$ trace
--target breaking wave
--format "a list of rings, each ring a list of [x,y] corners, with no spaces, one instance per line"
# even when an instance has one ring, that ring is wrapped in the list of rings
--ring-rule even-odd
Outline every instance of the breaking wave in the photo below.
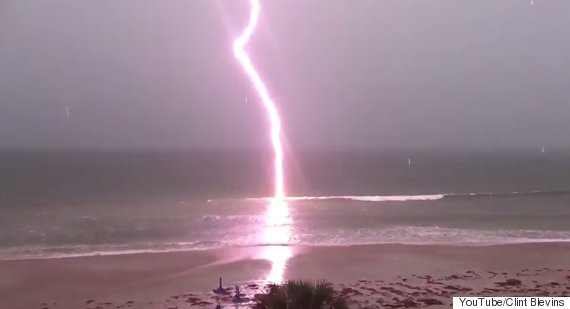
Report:
[[[134,243],[121,245],[78,245],[56,246],[26,246],[0,250],[0,260],[23,259],[38,259],[89,256],[122,255],[127,254],[190,251],[208,250],[228,248],[273,246],[341,246],[393,244],[412,245],[474,246],[486,246],[512,244],[537,243],[570,242],[570,231],[536,230],[519,230],[515,229],[499,230],[482,230],[450,228],[434,226],[429,227],[413,226],[395,226],[387,228],[335,229],[316,230],[296,229],[288,243],[274,243],[260,242],[258,237],[227,235],[215,241]]]
[[[358,201],[375,202],[398,201],[402,202],[405,201],[435,200],[443,199],[446,196],[443,194],[436,194],[434,195],[412,195],[408,196],[404,195],[398,196],[399,195],[389,196],[332,196],[310,197],[288,197],[287,199],[288,201],[309,200],[349,200]]]
[[[524,191],[518,192],[514,192],[498,193],[494,192],[484,193],[448,193],[419,195],[385,195],[357,196],[353,195],[333,196],[310,196],[286,197],[286,201],[298,201],[321,200],[346,200],[368,202],[396,202],[419,201],[431,201],[454,198],[455,199],[471,198],[500,197],[530,196],[549,195],[570,195],[570,191]],[[256,201],[264,201],[271,200],[271,197],[265,197],[263,198],[248,198],[245,200]]]

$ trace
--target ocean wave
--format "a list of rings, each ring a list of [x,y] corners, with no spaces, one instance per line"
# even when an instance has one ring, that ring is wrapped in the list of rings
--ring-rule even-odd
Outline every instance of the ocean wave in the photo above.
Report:
[[[385,228],[353,229],[346,229],[311,231],[304,232],[298,230],[293,237],[292,242],[314,245],[337,246],[349,245],[382,244],[439,245],[461,245],[472,246],[543,242],[570,242],[570,231],[513,229],[486,230],[453,228],[434,226],[396,226]]]
[[[208,250],[220,248],[229,247],[229,244],[225,244],[221,242],[207,241],[200,241],[196,242],[190,242],[158,243],[154,244],[142,243],[136,243],[121,245],[73,245],[51,246],[23,246],[4,249],[0,249],[0,260],[46,259],[61,258],[96,256],[121,255],[148,253],[181,252],[186,251],[191,251]]]
[[[285,199],[289,201],[310,200],[339,200],[337,199],[346,200],[374,202],[397,201],[407,201],[430,200],[438,200],[444,198],[445,194],[436,194],[434,195],[405,195],[397,196],[399,195],[389,196],[331,196],[309,197],[306,196],[302,197],[288,197]]]
[[[491,192],[458,193],[422,194],[424,195],[364,195],[360,196],[356,195],[345,195],[339,196],[334,195],[328,196],[293,196],[284,198],[287,201],[298,201],[321,200],[347,200],[367,202],[397,202],[420,201],[432,201],[453,198],[457,199],[462,198],[473,198],[496,197],[522,196],[553,195],[570,195],[570,191],[538,191]],[[265,197],[261,198],[246,198],[247,201],[268,201],[274,199],[271,197]]]
[[[395,226],[384,228],[354,229],[322,229],[318,230],[304,229],[293,229],[290,240],[286,242],[273,242],[261,239],[258,235],[240,236],[230,233],[216,240],[188,242],[183,241],[173,242],[157,242],[147,243],[140,242],[121,245],[80,245],[58,246],[25,246],[0,250],[0,260],[61,258],[72,257],[134,254],[143,253],[175,252],[209,250],[229,248],[278,246],[343,246],[397,244],[410,245],[478,246],[503,245],[510,244],[570,242],[570,231],[542,230],[486,230],[464,229],[433,226]]]
[[[231,223],[234,221],[244,223],[253,223],[264,222],[266,216],[260,215],[203,215],[193,219],[193,222],[198,223],[209,223],[216,222]]]
[[[533,190],[531,191],[524,191],[502,192],[490,192],[468,193],[454,193],[444,194],[446,198],[473,198],[496,197],[500,197],[533,196],[570,195],[570,191],[547,191]]]
[[[401,202],[408,201],[433,200],[438,200],[444,198],[446,194],[436,194],[432,195],[402,195],[380,196],[305,196],[295,197],[293,196],[284,198],[287,201],[297,201],[320,200],[347,200],[369,202],[378,202],[397,201]],[[263,198],[248,198],[245,200],[252,201],[268,201],[274,199],[270,197],[265,197]]]

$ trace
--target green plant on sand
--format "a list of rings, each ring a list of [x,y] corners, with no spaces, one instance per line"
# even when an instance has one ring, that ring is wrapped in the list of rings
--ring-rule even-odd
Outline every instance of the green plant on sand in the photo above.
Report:
[[[344,298],[336,294],[330,283],[324,280],[315,283],[304,281],[289,281],[281,285],[273,284],[269,285],[266,293],[256,295],[255,300],[254,309],[347,309],[346,301]]]

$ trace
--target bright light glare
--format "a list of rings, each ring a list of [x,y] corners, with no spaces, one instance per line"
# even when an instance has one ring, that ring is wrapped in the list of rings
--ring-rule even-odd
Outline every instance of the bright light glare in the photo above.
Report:
[[[270,245],[263,248],[261,258],[269,260],[272,264],[271,269],[266,278],[267,282],[279,283],[283,282],[287,261],[292,255],[292,250],[288,245],[291,235],[291,225],[292,221],[289,213],[289,209],[287,203],[281,200],[273,200],[268,206],[265,218],[265,225],[261,237],[262,243]]]

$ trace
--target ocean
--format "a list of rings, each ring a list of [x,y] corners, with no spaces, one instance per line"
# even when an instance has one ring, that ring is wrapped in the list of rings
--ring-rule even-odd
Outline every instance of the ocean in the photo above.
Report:
[[[178,151],[166,152],[134,151],[72,151],[28,152],[5,151],[0,153],[0,259],[37,258],[141,252],[195,250],[241,246],[290,245],[340,245],[398,243],[405,244],[480,245],[531,242],[570,241],[570,154],[530,151],[493,153],[394,151],[311,151],[288,154],[286,165],[288,201],[277,204],[266,198],[271,193],[270,155],[244,151]]]

